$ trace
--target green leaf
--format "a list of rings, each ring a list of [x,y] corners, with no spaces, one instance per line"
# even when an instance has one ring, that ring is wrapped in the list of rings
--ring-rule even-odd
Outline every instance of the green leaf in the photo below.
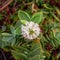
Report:
[[[2,36],[11,36],[11,34],[7,33],[2,33]]]
[[[2,31],[5,31],[6,30],[6,26],[2,26]]]
[[[16,45],[15,47],[13,47],[14,50],[18,52],[25,53],[23,52],[28,52],[30,51],[26,48],[22,46],[17,47]]]
[[[2,41],[8,42],[12,40],[12,37],[10,36],[5,36],[7,37],[3,36]]]
[[[27,21],[25,20],[21,20],[21,21],[22,24],[26,24]]]
[[[14,34],[15,29],[16,28],[11,25],[10,28],[12,34]]]
[[[37,48],[33,50],[30,54],[30,56],[33,56],[41,54],[40,53],[40,48]]]
[[[28,60],[28,56],[23,53],[17,51],[13,51],[12,49],[12,54],[16,60],[21,60],[19,59]]]
[[[9,45],[13,46],[14,45],[16,40],[12,34],[6,33],[2,33],[2,40],[1,41],[6,45],[4,46],[9,46]]]
[[[20,20],[18,20],[15,25],[15,29],[16,28],[21,26],[21,24]]]
[[[29,60],[40,60],[39,55],[36,55]]]
[[[29,60],[44,60],[45,56],[43,55],[43,51],[40,43],[33,43],[29,54]]]
[[[56,40],[55,44],[60,45],[60,32],[57,32],[55,35],[55,40],[56,38],[55,42]]]
[[[18,16],[20,20],[25,20],[30,21],[30,18],[29,14],[23,11],[19,10],[18,12]]]
[[[36,23],[40,23],[43,19],[43,12],[39,12],[37,13],[36,13],[33,15],[31,20],[35,22]]]
[[[3,36],[2,41],[9,42],[14,41],[12,40],[13,38],[12,34],[11,36]]]
[[[16,28],[14,32],[15,35],[20,35],[21,33],[21,27],[16,27]]]

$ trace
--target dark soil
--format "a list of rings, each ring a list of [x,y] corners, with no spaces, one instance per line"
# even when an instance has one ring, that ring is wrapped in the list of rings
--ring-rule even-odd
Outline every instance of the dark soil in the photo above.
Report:
[[[0,60],[15,60],[12,55],[11,52],[7,52],[2,49],[0,49]]]

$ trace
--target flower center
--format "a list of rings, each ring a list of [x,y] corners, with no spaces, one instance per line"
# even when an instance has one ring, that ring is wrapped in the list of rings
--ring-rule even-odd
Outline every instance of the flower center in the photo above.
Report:
[[[32,29],[29,29],[29,33],[31,36],[34,32]]]

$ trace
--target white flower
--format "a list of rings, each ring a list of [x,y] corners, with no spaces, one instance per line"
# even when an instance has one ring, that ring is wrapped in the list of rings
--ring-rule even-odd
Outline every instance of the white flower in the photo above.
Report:
[[[40,28],[38,24],[31,21],[29,23],[28,21],[25,25],[21,25],[21,29],[23,37],[30,40],[34,39],[38,37],[40,33]]]

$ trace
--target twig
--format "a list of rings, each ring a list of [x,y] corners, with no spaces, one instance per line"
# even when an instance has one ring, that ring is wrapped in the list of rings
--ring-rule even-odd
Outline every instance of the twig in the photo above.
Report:
[[[14,9],[17,2],[17,0],[15,0],[14,7],[13,5]]]
[[[0,12],[1,11],[9,5],[13,0],[9,0],[7,4],[6,2],[4,6],[0,8]]]

